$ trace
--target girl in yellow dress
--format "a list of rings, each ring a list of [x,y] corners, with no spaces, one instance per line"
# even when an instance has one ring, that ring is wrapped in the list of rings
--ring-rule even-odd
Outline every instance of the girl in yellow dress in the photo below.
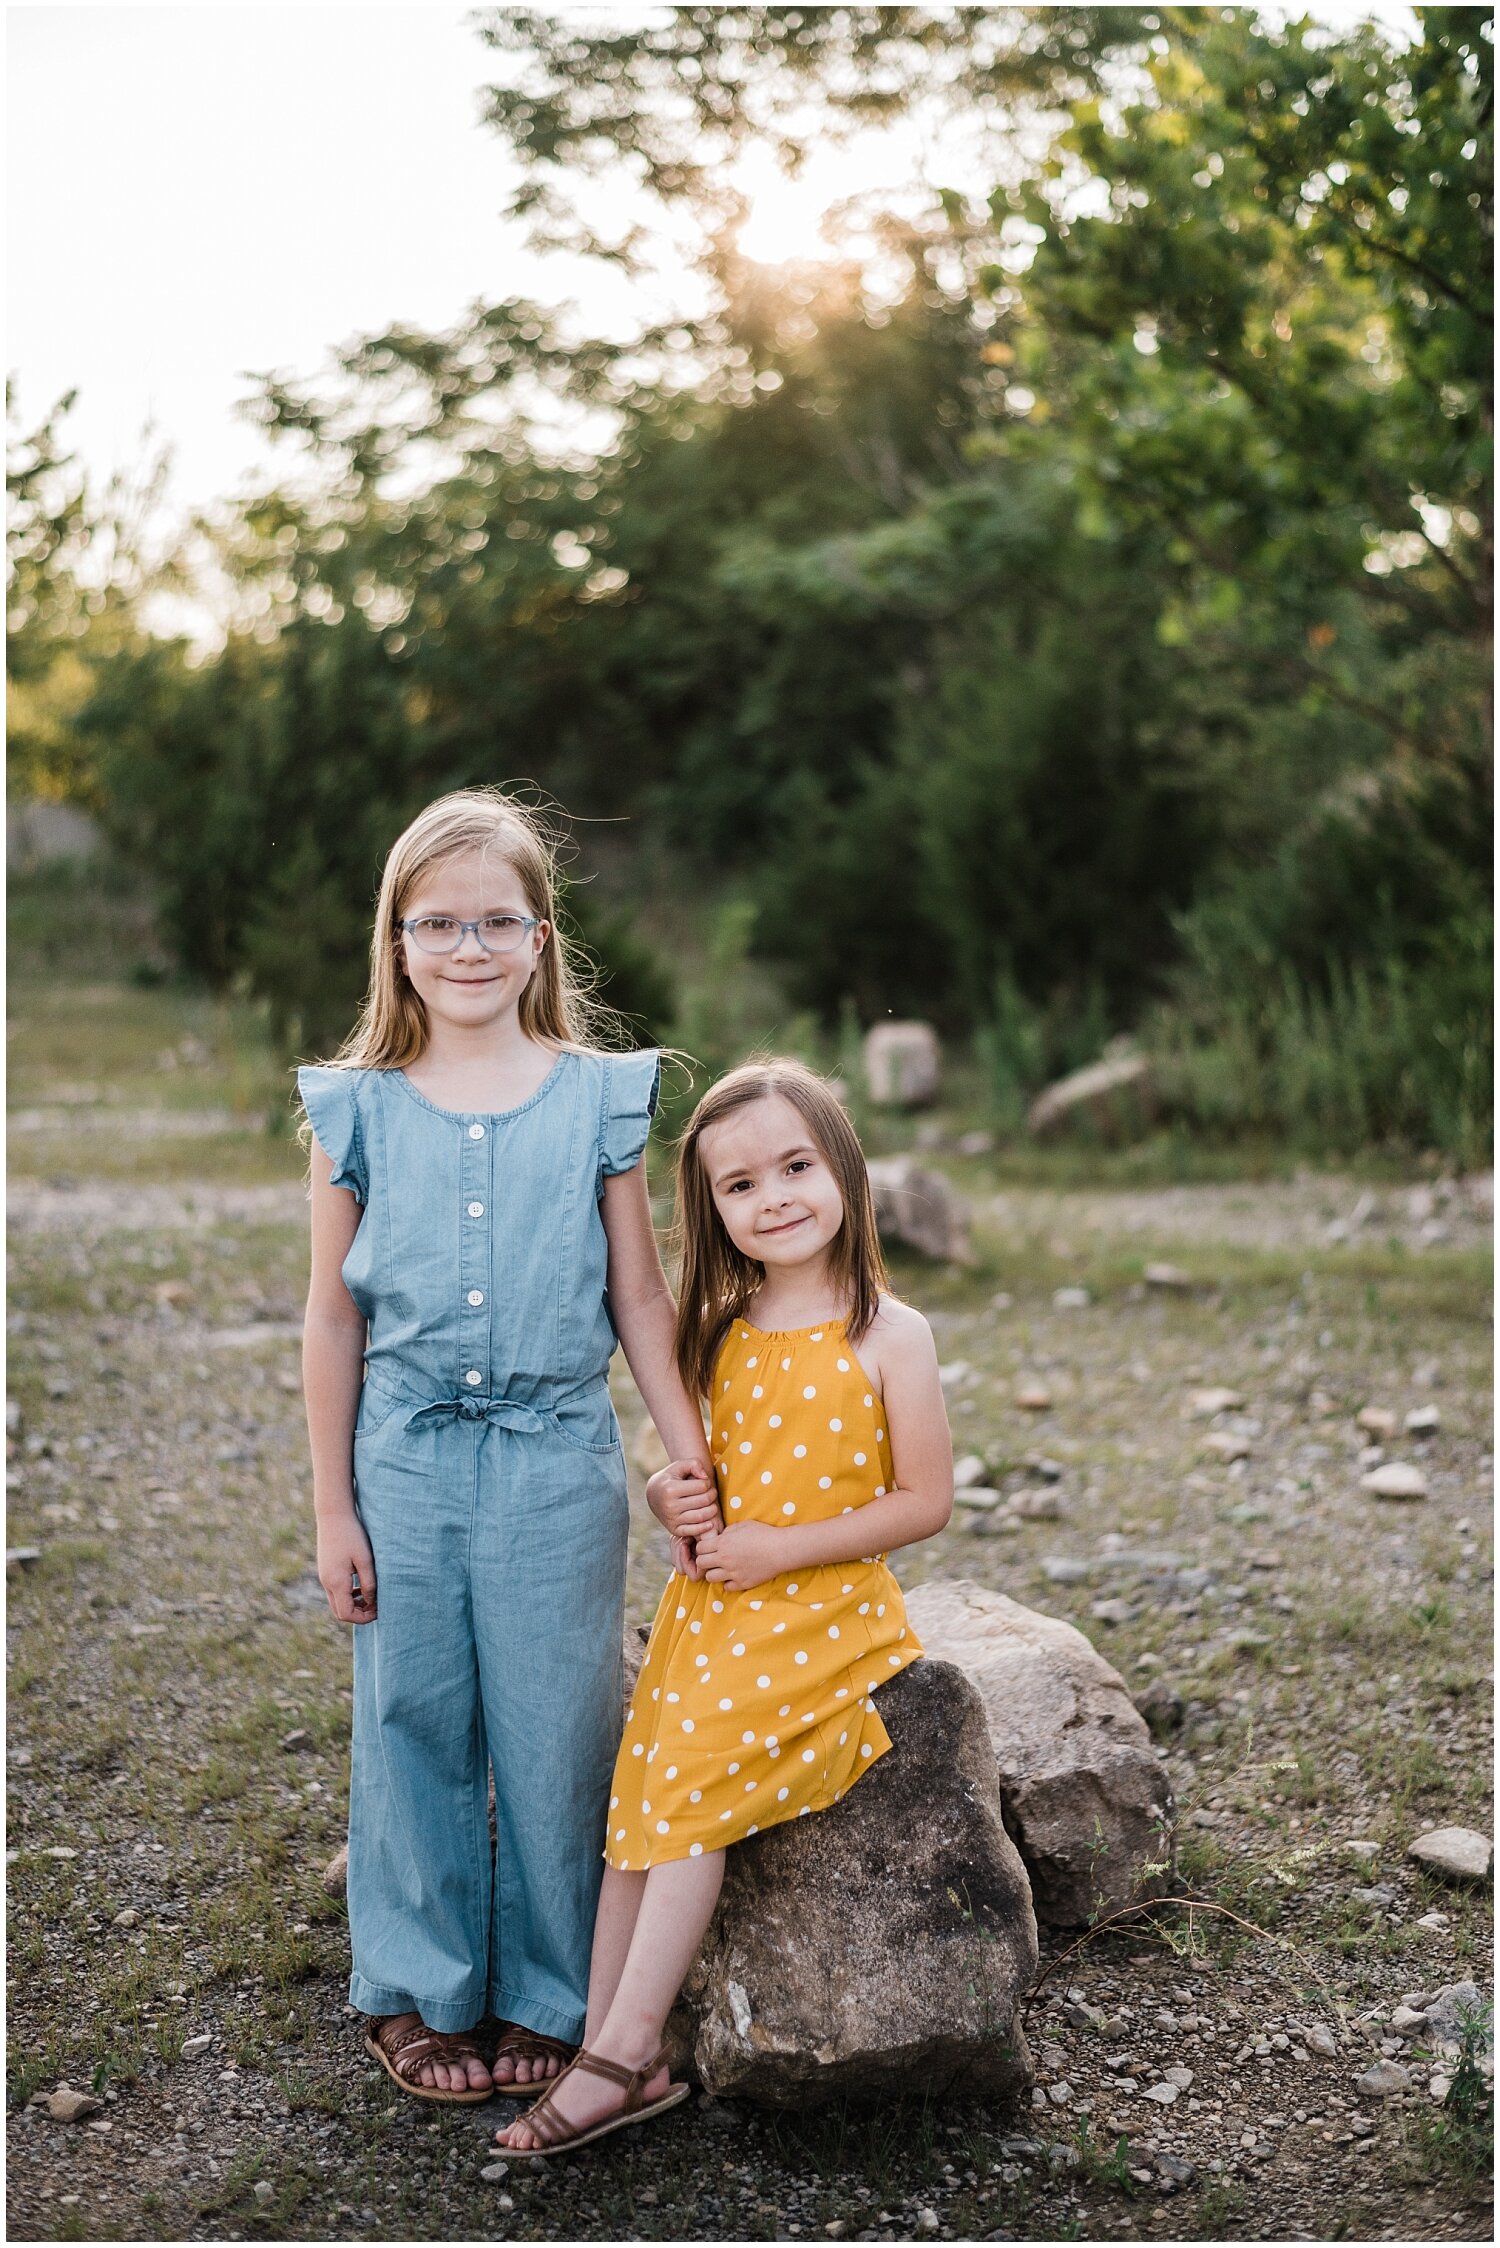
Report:
[[[829,1808],[891,1744],[874,1699],[883,1683],[922,1654],[883,1554],[936,1533],[952,1513],[952,1453],[932,1336],[923,1317],[888,1294],[860,1144],[829,1085],[798,1063],[777,1060],[747,1064],[718,1083],[699,1104],[679,1147],[677,1365],[708,1411],[715,1486],[688,1462],[675,1462],[651,1480],[651,1506],[673,1532],[674,1561],[629,1709],[614,1775],[583,2050],[526,2115],[497,2136],[508,2149],[550,2155],[664,2111],[687,2095],[664,2068],[663,2025],[717,1903],[726,1847],[774,1824]]]

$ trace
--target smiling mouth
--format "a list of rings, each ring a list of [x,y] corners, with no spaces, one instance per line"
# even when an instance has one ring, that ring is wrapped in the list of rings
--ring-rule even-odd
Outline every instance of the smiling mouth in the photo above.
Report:
[[[783,1234],[798,1227],[809,1220],[804,1216],[778,1226],[762,1229],[761,1238],[765,1238]]]

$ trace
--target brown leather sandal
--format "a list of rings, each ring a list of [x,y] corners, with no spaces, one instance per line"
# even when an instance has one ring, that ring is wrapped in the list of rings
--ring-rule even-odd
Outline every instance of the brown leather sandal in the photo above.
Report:
[[[472,2060],[484,2064],[471,2032],[445,2033],[430,2029],[415,2015],[402,2030],[391,2027],[406,2016],[366,2017],[366,2049],[404,2091],[417,2098],[445,2104],[479,2104],[493,2097],[494,2085],[456,2089],[419,2083],[417,2073],[423,2063],[432,2059],[462,2065]]]
[[[671,2084],[662,2098],[643,2104],[640,2090],[666,2059],[670,2048],[664,2046],[647,2064],[633,2071],[581,2048],[565,2070],[549,2083],[546,2093],[518,2120],[553,2134],[538,2146],[522,2149],[507,2146],[506,2151],[536,2157],[548,2157],[589,2143],[626,2127],[631,2127],[673,2108],[689,2096],[689,2084]],[[573,2069],[596,2074],[624,2087],[625,2097],[621,2109],[580,2130],[574,2127],[552,2106],[553,2095]]]
[[[572,2061],[579,2049],[576,2044],[564,2042],[519,2024],[503,2023],[494,2056],[495,2063],[504,2058],[518,2063],[523,2060],[531,2064],[555,2058],[561,2065],[558,2074]],[[503,2095],[517,2096],[531,2095],[540,2084],[558,2081],[556,2076],[542,2079],[534,2076],[524,2083],[515,2078],[495,2081],[495,2089]]]

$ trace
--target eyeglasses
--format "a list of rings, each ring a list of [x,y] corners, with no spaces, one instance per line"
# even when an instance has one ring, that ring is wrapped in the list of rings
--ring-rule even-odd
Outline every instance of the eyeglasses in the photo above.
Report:
[[[451,955],[460,947],[465,937],[473,934],[486,954],[513,952],[539,924],[537,918],[506,913],[465,921],[454,917],[433,915],[398,921],[398,927],[409,935],[421,950],[432,955]]]

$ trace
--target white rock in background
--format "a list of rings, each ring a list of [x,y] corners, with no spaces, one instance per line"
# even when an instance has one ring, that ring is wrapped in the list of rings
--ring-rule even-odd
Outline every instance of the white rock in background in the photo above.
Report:
[[[1002,1505],[1002,1494],[998,1489],[972,1483],[954,1491],[955,1506],[972,1512],[991,1513]]]
[[[1489,1878],[1493,1863],[1493,1841],[1477,1831],[1456,1826],[1427,1831],[1409,1845],[1407,1855],[1431,1871],[1453,1879],[1481,1882]]]
[[[1176,1291],[1187,1291],[1193,1286],[1192,1276],[1184,1270],[1168,1263],[1156,1262],[1145,1265],[1143,1277],[1148,1287]]]
[[[1189,1417],[1196,1419],[1214,1418],[1219,1412],[1243,1410],[1246,1401],[1243,1395],[1231,1389],[1219,1387],[1193,1391],[1189,1403]]]
[[[1379,1442],[1387,1442],[1397,1434],[1398,1422],[1395,1413],[1385,1408],[1371,1405],[1362,1409],[1356,1417],[1357,1426]]]
[[[874,1159],[868,1166],[878,1228],[883,1239],[898,1241],[935,1260],[971,1265],[975,1260],[968,1233],[968,1218],[963,1202],[944,1178],[924,1170],[907,1156]]]
[[[1407,2068],[1389,2059],[1382,2059],[1367,2069],[1355,2079],[1355,2090],[1365,2097],[1382,2099],[1402,2096],[1412,2090],[1412,2080]]]
[[[1007,1822],[1026,1860],[1039,1918],[1058,1925],[1080,1925],[1099,1912],[1161,1894],[1171,1878],[1173,1804],[1170,1783],[1121,1677],[1072,1625],[1037,1613],[974,1582],[929,1580],[906,1597],[910,1619],[928,1653],[965,1669],[983,1698]]]
[[[863,1065],[868,1095],[878,1106],[911,1107],[929,1104],[937,1095],[941,1078],[941,1047],[933,1026],[921,1021],[894,1021],[874,1025],[866,1034],[863,1045]]]
[[[1251,1445],[1245,1436],[1226,1431],[1212,1431],[1203,1437],[1200,1449],[1228,1462],[1232,1462],[1250,1457]]]
[[[1037,1098],[1028,1115],[1029,1130],[1040,1139],[1054,1136],[1076,1122],[1085,1122],[1097,1133],[1111,1137],[1131,1134],[1150,1114],[1154,1097],[1150,1062],[1144,1055],[1127,1053],[1105,1058],[1054,1083]]]
[[[1404,1424],[1405,1432],[1410,1435],[1423,1436],[1435,1433],[1441,1424],[1441,1413],[1433,1404],[1412,1409],[1406,1414]]]
[[[1360,1478],[1360,1488],[1375,1496],[1392,1500],[1421,1500],[1428,1496],[1428,1488],[1425,1476],[1419,1468],[1407,1462],[1385,1462]]]
[[[1067,1286],[1055,1289],[1052,1300],[1054,1308],[1060,1310],[1087,1309],[1093,1300],[1088,1289],[1080,1286]]]
[[[979,1455],[969,1454],[954,1460],[953,1479],[956,1492],[983,1483],[988,1470],[985,1462]]]

